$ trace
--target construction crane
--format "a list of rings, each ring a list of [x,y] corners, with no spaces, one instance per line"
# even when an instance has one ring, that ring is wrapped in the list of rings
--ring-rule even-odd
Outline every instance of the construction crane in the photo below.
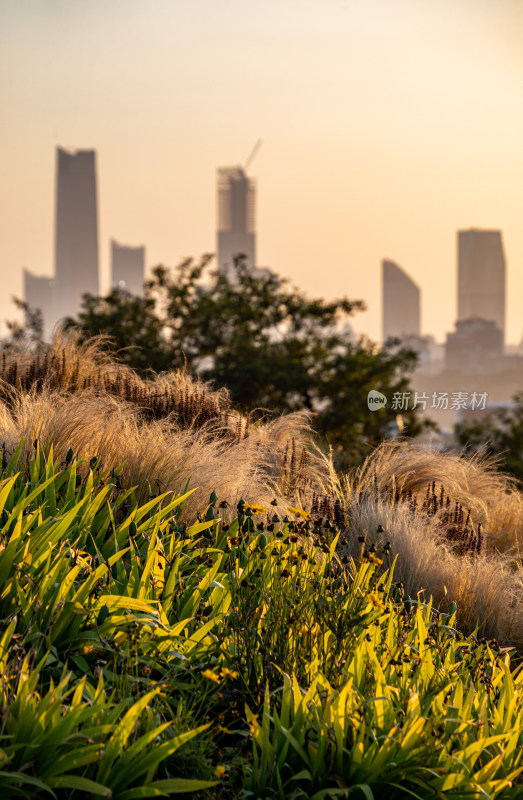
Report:
[[[260,138],[256,143],[245,163],[243,169],[245,173],[254,159],[264,140]]]

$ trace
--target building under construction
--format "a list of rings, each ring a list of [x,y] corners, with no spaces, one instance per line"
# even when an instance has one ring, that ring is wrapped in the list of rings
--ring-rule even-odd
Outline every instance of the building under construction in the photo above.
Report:
[[[245,256],[246,265],[252,269],[256,266],[255,199],[255,185],[254,180],[248,177],[242,167],[218,168],[217,177],[218,221],[217,240],[217,260],[219,270],[229,272],[233,266],[235,258]]]

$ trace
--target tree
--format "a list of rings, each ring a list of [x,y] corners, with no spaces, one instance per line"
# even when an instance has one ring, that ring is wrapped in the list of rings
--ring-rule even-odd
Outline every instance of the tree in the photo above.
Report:
[[[31,308],[27,302],[23,301],[15,297],[11,297],[16,308],[24,312],[25,323],[23,325],[18,321],[6,320],[6,326],[9,333],[7,339],[3,342],[3,346],[15,350],[36,350],[43,344],[43,317],[40,309]]]
[[[519,392],[513,398],[513,407],[503,407],[492,410],[483,420],[469,424],[460,424],[456,426],[456,436],[460,444],[472,450],[484,447],[488,453],[498,457],[500,461],[500,468],[513,475],[519,480],[523,482],[523,392]]]
[[[305,409],[311,412],[316,428],[334,448],[340,465],[351,463],[366,455],[369,445],[386,436],[397,415],[389,407],[375,412],[369,411],[366,398],[371,388],[384,393],[390,401],[393,393],[408,390],[408,375],[417,362],[415,352],[403,350],[380,349],[368,340],[356,341],[341,325],[356,311],[365,309],[362,301],[309,299],[275,274],[251,274],[241,259],[236,262],[233,280],[224,273],[206,271],[211,257],[206,256],[198,263],[186,259],[174,272],[159,265],[146,285],[144,297],[134,297],[115,289],[106,297],[85,296],[78,320],[69,320],[68,325],[78,327],[84,337],[105,333],[111,337],[110,346],[123,362],[142,373],[151,370],[156,372],[185,367],[219,386],[227,386],[233,400],[246,410],[260,409],[283,412]],[[420,426],[412,410],[403,415],[407,433],[419,433]]]

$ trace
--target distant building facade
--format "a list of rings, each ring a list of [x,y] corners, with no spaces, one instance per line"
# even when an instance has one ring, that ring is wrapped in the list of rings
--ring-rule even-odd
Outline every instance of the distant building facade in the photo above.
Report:
[[[477,317],[492,322],[501,331],[504,342],[505,336],[506,272],[506,266],[501,232],[494,230],[481,230],[472,229],[458,232],[457,248],[458,252],[458,272],[457,281],[458,307],[457,320],[462,321]]]
[[[415,351],[418,356],[417,370],[425,374],[434,374],[440,371],[444,368],[445,351],[445,345],[437,342],[431,334],[422,336],[409,335],[402,338],[401,342],[401,346]]]
[[[144,290],[145,272],[145,246],[132,247],[119,244],[115,240],[111,240],[111,285],[113,289],[121,289],[137,296],[143,295]]]
[[[43,276],[35,276],[29,270],[23,269],[24,300],[32,311],[39,309],[42,315],[43,329],[43,338],[46,340],[50,339],[52,332],[52,328],[56,319],[55,308],[54,309],[55,282],[54,278]]]
[[[57,147],[56,218],[55,258],[55,307],[58,317],[77,314],[83,293],[99,294],[98,226],[97,205],[96,154],[95,150],[81,150],[70,152]]]
[[[480,318],[470,318],[470,319],[456,321],[456,331],[447,335],[445,354],[445,365],[448,370],[457,371],[461,373],[471,372],[480,373],[490,373],[500,368],[505,363],[503,334],[494,321]]]
[[[29,307],[42,310],[44,326],[44,337],[49,338],[55,324],[65,316],[73,316],[78,313],[83,293],[99,294],[98,228],[96,164],[96,152],[92,150],[69,151],[59,147],[56,151],[55,259],[54,277],[38,277],[25,270],[24,275],[24,297]]]
[[[421,316],[420,303],[421,292],[418,286],[400,266],[389,260],[382,260],[382,292],[383,336],[384,341],[391,337],[402,339],[409,337],[420,337],[420,320]]]
[[[219,168],[217,176],[217,264],[220,271],[230,272],[236,257],[241,255],[245,256],[247,266],[254,270],[256,266],[255,202],[255,185],[253,180],[249,178],[240,166],[230,168]]]

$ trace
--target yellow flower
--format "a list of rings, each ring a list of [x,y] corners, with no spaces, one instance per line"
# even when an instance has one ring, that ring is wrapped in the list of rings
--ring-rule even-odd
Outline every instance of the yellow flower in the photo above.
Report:
[[[303,509],[291,507],[288,507],[287,510],[294,515],[302,518],[303,520],[308,521],[310,517],[311,512],[305,511]]]
[[[369,595],[369,599],[374,606],[378,608],[382,611],[385,611],[387,607],[379,597],[376,593],[372,593]]]
[[[236,671],[229,670],[228,668],[224,667],[221,670],[220,678],[221,676],[222,680],[224,678],[229,678],[236,679],[238,676],[238,672]]]
[[[220,725],[217,725],[215,729],[216,731],[227,734],[234,734],[234,731],[232,731],[225,727]]]
[[[218,779],[222,779],[224,778],[226,774],[226,770],[225,766],[221,765],[218,765],[215,770],[215,777]]]
[[[220,676],[211,670],[207,669],[202,672],[202,676],[218,684],[221,682]]]
[[[249,725],[251,734],[254,734],[259,726],[258,719],[258,715],[254,714],[252,717]]]
[[[253,514],[263,514],[267,513],[267,512],[266,508],[260,505],[256,504],[245,504],[243,508],[246,509],[250,509]]]
[[[383,560],[371,553],[368,553],[367,558],[370,562],[376,565],[381,565],[383,562]]]

